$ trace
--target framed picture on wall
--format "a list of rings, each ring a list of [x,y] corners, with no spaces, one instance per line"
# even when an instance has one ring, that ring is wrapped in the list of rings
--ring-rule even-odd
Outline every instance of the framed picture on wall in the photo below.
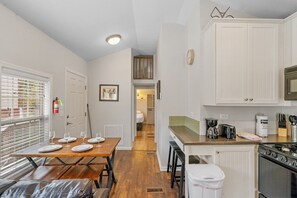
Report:
[[[160,100],[161,98],[161,82],[159,79],[157,82],[157,99]]]
[[[99,87],[99,101],[119,101],[119,85],[109,84],[100,84]]]

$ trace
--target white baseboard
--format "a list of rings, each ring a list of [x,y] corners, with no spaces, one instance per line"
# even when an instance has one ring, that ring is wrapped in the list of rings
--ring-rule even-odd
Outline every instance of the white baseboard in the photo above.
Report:
[[[118,146],[116,150],[132,150],[132,147],[130,147]]]
[[[161,166],[161,162],[158,150],[156,153],[157,155],[158,162],[160,169],[160,171],[167,171],[167,167],[165,166]]]

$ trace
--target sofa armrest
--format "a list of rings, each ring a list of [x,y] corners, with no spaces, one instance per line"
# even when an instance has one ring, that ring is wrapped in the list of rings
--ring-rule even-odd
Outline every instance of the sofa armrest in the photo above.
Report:
[[[100,189],[96,189],[96,190],[93,194],[93,198],[108,198],[109,193],[109,189],[107,188],[98,188]]]

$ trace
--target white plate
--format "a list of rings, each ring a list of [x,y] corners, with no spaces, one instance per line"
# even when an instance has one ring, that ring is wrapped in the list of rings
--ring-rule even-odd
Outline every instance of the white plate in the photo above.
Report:
[[[104,142],[105,140],[105,138],[100,137],[98,138],[92,138],[88,140],[89,143],[93,143]]]
[[[67,143],[67,139],[68,139],[68,143],[73,142],[77,140],[78,139],[74,137],[70,137],[66,139],[66,138],[59,139],[58,142],[61,143]]]
[[[89,144],[84,144],[76,146],[71,149],[73,152],[82,152],[87,151],[93,148],[93,145]]]
[[[42,147],[38,149],[38,152],[50,152],[58,150],[62,148],[63,146],[59,144],[53,144],[55,145],[50,145]]]

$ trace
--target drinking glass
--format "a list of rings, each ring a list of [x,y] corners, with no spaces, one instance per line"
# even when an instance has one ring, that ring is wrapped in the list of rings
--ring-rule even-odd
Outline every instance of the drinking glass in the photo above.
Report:
[[[65,139],[67,144],[66,145],[65,147],[70,147],[70,145],[68,144],[70,136],[70,133],[66,132],[65,134],[64,132],[64,139]]]
[[[100,143],[101,133],[99,132],[96,133],[96,138],[98,145],[95,147],[103,147],[98,143]]]
[[[87,132],[81,131],[80,136],[80,137],[84,139],[83,140],[82,144],[85,144],[84,140],[85,140],[87,134],[85,133]]]
[[[55,137],[55,131],[49,131],[49,134],[50,144],[54,144],[53,140]]]

